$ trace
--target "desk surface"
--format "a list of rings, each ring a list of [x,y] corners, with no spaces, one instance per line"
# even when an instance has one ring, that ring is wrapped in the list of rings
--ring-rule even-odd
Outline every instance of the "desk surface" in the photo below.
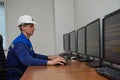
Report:
[[[83,63],[73,60],[72,60],[70,61],[69,61],[68,65],[62,66],[29,66],[20,80],[108,80],[108,79],[104,77],[97,74],[94,68],[89,67],[87,66]]]

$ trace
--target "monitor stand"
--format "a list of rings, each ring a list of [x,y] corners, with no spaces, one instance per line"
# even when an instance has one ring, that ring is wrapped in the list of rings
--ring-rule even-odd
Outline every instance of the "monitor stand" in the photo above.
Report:
[[[82,57],[78,57],[78,61],[83,62],[91,62],[90,58],[86,56],[80,56]]]
[[[93,60],[90,62],[86,62],[86,65],[94,68],[101,67],[102,65],[102,63],[100,59],[98,60]]]

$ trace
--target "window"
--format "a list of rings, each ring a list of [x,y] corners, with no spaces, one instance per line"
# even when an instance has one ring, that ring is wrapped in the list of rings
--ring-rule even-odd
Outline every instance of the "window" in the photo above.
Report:
[[[6,45],[6,30],[5,32],[6,28],[5,30],[6,25],[5,22],[6,24],[5,19],[5,9],[4,2],[0,2],[0,33],[3,37],[3,46],[5,49]]]

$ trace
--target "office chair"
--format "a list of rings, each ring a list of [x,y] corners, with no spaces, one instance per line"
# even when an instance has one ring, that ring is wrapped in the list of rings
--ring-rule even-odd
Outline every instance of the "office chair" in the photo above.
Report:
[[[6,80],[6,73],[4,73],[8,70],[13,70],[17,71],[20,75],[22,75],[22,71],[21,71],[16,68],[5,68],[5,65],[4,67],[6,59],[3,48],[3,38],[1,34],[0,36],[0,80]]]

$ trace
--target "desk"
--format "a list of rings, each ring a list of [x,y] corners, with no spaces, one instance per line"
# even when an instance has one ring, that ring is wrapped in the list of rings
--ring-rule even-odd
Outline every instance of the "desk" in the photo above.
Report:
[[[75,60],[70,60],[68,64],[69,65],[61,66],[29,66],[25,72],[20,80],[108,80],[108,79],[104,77],[97,74],[94,68],[89,67],[84,64],[83,62],[79,62]]]

